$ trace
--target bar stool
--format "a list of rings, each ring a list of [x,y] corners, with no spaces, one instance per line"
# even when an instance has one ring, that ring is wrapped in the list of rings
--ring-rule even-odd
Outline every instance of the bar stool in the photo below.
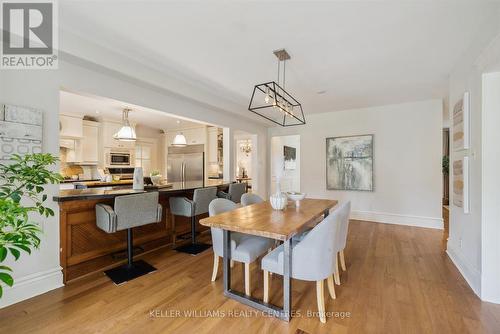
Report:
[[[115,233],[122,230],[127,230],[127,251],[128,259],[127,264],[105,271],[105,273],[114,283],[118,285],[156,270],[154,267],[142,260],[137,261],[133,261],[133,228],[161,221],[162,215],[162,208],[158,201],[159,195],[158,191],[138,194],[127,195],[116,197],[114,203],[114,207],[100,203],[96,205],[96,225],[101,229],[107,233]]]
[[[228,193],[221,191],[218,193],[218,197],[228,199],[234,202],[235,203],[240,203],[241,201],[241,196],[246,193],[247,188],[247,184],[245,183],[231,183],[229,186]]]
[[[210,187],[204,188],[195,189],[193,197],[193,201],[185,197],[172,197],[169,199],[170,209],[172,215],[172,219],[175,223],[175,216],[182,216],[191,218],[191,244],[180,246],[174,249],[175,250],[193,255],[195,255],[211,247],[211,245],[197,242],[196,239],[196,216],[203,214],[208,213],[208,208],[211,201],[217,197],[217,187]]]

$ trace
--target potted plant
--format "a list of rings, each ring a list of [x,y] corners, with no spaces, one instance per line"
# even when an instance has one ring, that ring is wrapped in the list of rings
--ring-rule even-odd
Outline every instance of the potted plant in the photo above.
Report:
[[[37,213],[45,217],[54,216],[53,210],[43,205],[48,196],[44,193],[44,185],[57,183],[63,178],[57,173],[51,172],[48,167],[55,164],[58,159],[50,154],[30,154],[25,156],[13,155],[12,161],[7,164],[0,164],[0,264],[5,261],[9,253],[17,261],[23,252],[30,254],[32,250],[39,247],[41,230],[38,224],[33,221],[33,215]],[[4,265],[0,265],[0,299],[3,293],[3,285],[12,286],[14,282],[12,275],[12,269]]]
[[[162,177],[161,173],[157,170],[155,170],[150,173],[151,183],[152,181],[153,185],[159,185],[161,182]]]

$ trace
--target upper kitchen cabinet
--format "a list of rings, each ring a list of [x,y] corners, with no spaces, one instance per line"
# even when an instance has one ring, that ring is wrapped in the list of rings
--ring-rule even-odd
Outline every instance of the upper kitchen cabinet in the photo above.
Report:
[[[97,164],[99,155],[99,144],[98,140],[99,134],[99,123],[85,120],[83,123],[83,139],[81,143],[82,154],[81,155],[83,164]]]
[[[111,122],[106,120],[102,125],[103,146],[109,148],[116,148],[133,149],[135,146],[135,142],[120,141],[113,138],[113,135],[119,131],[122,126],[122,123]]]
[[[218,157],[218,143],[219,129],[215,127],[209,127],[208,130],[207,155],[207,159],[209,164],[215,164],[219,162]]]
[[[68,115],[63,115],[61,114],[59,119],[60,123],[59,125],[60,129],[60,137],[65,138],[74,138],[78,139],[83,137],[83,117]]]
[[[207,138],[207,132],[206,127],[202,127],[198,128],[194,128],[176,131],[168,132],[167,135],[167,140],[168,146],[172,145],[174,139],[177,134],[182,133],[186,138],[187,144],[189,145],[206,144]]]

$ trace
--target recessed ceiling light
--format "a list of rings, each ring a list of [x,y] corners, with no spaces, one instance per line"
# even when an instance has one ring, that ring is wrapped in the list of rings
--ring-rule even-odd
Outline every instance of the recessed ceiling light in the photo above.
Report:
[[[320,90],[322,91],[318,91],[317,94],[320,95],[327,93],[326,92],[326,90]]]
[[[176,120],[176,123],[179,124],[182,122],[180,120]]]
[[[101,113],[100,112],[100,111],[96,109],[95,112],[97,114]]]

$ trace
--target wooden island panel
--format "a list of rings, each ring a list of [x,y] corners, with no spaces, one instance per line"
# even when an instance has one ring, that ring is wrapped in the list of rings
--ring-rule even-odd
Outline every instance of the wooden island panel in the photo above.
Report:
[[[79,199],[59,202],[60,218],[60,263],[63,270],[64,282],[70,281],[81,276],[111,267],[126,261],[126,253],[127,243],[126,230],[108,234],[97,227],[96,220],[95,205],[99,203],[113,205],[114,199],[106,198],[97,199]],[[169,198],[173,196],[184,196],[192,199],[193,191],[187,189],[184,193],[174,192],[160,192],[159,201],[163,208],[162,218],[159,223],[137,227],[133,229],[134,237],[134,253],[144,254],[158,248],[173,245],[174,226],[169,208]],[[184,217],[175,217],[175,229],[177,237],[177,244],[184,242],[190,242],[190,238],[184,241],[177,236],[191,232],[190,218]],[[205,232],[209,228],[197,224],[197,232]]]

